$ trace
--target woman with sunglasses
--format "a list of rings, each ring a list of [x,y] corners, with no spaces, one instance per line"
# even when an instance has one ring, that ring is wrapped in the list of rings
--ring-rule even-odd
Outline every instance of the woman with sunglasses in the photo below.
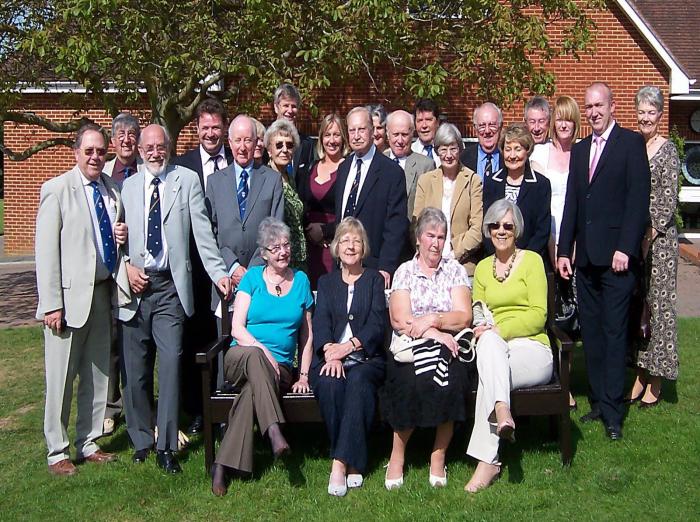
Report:
[[[279,119],[272,123],[265,133],[264,144],[270,158],[269,166],[280,174],[283,182],[284,210],[284,218],[291,231],[292,254],[290,263],[292,267],[306,271],[307,252],[303,228],[303,220],[304,206],[297,193],[291,173],[294,154],[300,143],[300,138],[297,130],[293,124],[285,119]],[[304,173],[299,173],[300,177],[304,177]]]
[[[524,219],[524,227],[516,242],[518,248],[530,250],[541,255],[549,267],[548,245],[551,227],[551,185],[548,179],[542,175],[531,170],[529,157],[534,148],[534,141],[526,125],[519,123],[508,126],[500,139],[499,146],[506,167],[486,178],[484,185],[484,209],[488,210],[489,206],[498,200],[504,198],[518,206]],[[494,254],[494,246],[487,235],[484,242],[484,248],[487,255]]]
[[[277,219],[268,216],[261,223],[258,230],[258,243],[265,265],[250,267],[241,280],[235,300],[232,321],[232,344],[224,359],[225,380],[241,390],[230,411],[228,426],[212,468],[212,492],[217,496],[226,495],[228,486],[227,475],[233,473],[246,476],[252,474],[253,464],[254,417],[258,418],[259,432],[269,439],[275,459],[289,452],[289,446],[280,428],[284,420],[279,398],[291,388],[292,392],[305,393],[310,391],[308,376],[312,355],[311,309],[313,298],[307,276],[302,272],[289,268],[291,249],[289,227]],[[298,379],[294,384],[292,367],[298,345],[301,353]]]
[[[461,134],[455,125],[444,122],[437,130],[434,140],[434,147],[440,160],[440,167],[420,176],[417,184],[413,215],[414,222],[425,207],[440,208],[447,218],[447,234],[442,253],[444,258],[455,259],[465,266],[469,276],[473,276],[475,263],[480,260],[479,253],[481,251],[482,237],[481,229],[483,213],[482,197],[483,189],[481,180],[475,172],[461,164],[459,158],[464,148]]]
[[[545,327],[547,312],[547,283],[542,256],[516,246],[524,231],[524,219],[517,205],[504,198],[493,203],[484,216],[483,233],[490,238],[494,253],[477,264],[474,279],[474,300],[484,302],[493,315],[493,323],[475,326],[477,365],[479,378],[473,428],[467,454],[478,460],[475,472],[465,487],[466,491],[473,493],[489,486],[500,474],[501,464],[497,458],[500,439],[514,440],[515,424],[510,411],[510,390],[548,383],[552,377],[553,357]]]

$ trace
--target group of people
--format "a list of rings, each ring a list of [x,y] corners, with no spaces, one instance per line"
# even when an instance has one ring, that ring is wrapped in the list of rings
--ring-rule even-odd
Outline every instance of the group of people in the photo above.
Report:
[[[276,458],[288,453],[280,395],[287,392],[314,392],[328,431],[332,461],[327,493],[338,496],[362,485],[367,468],[368,437],[377,409],[393,430],[393,442],[384,482],[388,490],[403,486],[405,449],[415,428],[436,428],[428,481],[434,488],[447,484],[446,454],[455,423],[467,420],[465,394],[477,388],[475,420],[467,451],[479,463],[464,489],[472,493],[489,486],[500,474],[499,443],[513,438],[516,427],[510,408],[510,390],[550,382],[553,356],[545,329],[547,314],[547,272],[575,283],[592,408],[581,420],[602,420],[610,439],[621,438],[625,400],[649,407],[660,401],[661,379],[677,378],[675,290],[678,155],[672,143],[658,133],[665,103],[658,88],[642,87],[636,97],[640,134],[622,128],[614,121],[615,101],[607,84],[595,82],[586,89],[583,109],[594,134],[577,142],[582,122],[577,101],[564,95],[551,106],[539,95],[527,103],[523,122],[504,127],[501,110],[489,101],[475,108],[473,120],[477,141],[465,143],[456,125],[442,121],[439,107],[431,100],[418,100],[412,113],[400,109],[387,114],[381,106],[354,107],[344,120],[333,113],[322,118],[316,143],[295,128],[302,98],[292,84],[281,84],[273,99],[277,119],[268,128],[245,114],[228,121],[224,105],[206,98],[194,114],[199,146],[171,160],[168,131],[154,123],[141,130],[137,119],[125,113],[113,119],[111,139],[117,157],[105,165],[109,139],[101,128],[90,123],[79,130],[75,142],[76,167],[43,185],[36,232],[38,316],[45,324],[47,398],[45,422],[49,470],[58,475],[75,474],[67,434],[73,380],[79,375],[76,460],[101,463],[115,459],[94,442],[112,431],[123,406],[135,463],[144,463],[155,449],[157,464],[167,472],[181,472],[177,458],[180,404],[192,420],[188,433],[201,431],[201,394],[193,355],[219,334],[222,316],[232,310],[232,344],[223,357],[223,378],[238,391],[212,471],[212,493],[225,496],[231,477],[252,473],[255,417]],[[637,378],[626,400],[624,389],[629,301],[640,276],[646,277],[652,337],[637,343]],[[155,354],[159,358],[157,406],[153,398]],[[412,340],[400,357],[396,348],[406,339]],[[461,335],[471,327],[474,343]]]

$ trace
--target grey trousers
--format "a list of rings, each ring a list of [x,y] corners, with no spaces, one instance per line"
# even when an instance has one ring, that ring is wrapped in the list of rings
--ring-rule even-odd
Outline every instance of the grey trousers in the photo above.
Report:
[[[49,466],[70,457],[69,448],[68,427],[75,376],[79,378],[77,397],[76,439],[75,444],[77,458],[87,457],[99,449],[94,441],[101,436],[107,394],[111,315],[110,306],[110,280],[95,284],[90,314],[84,326],[80,328],[65,328],[60,334],[44,326],[46,382],[46,393],[44,430],[48,451],[47,459]]]
[[[291,386],[292,375],[290,369],[280,364],[280,384],[276,382],[274,369],[261,350],[257,347],[235,346],[228,350],[224,361],[226,379],[241,390],[230,411],[228,426],[216,456],[215,463],[248,473],[252,472],[253,466],[254,417],[257,416],[260,433],[265,434],[272,423],[285,423],[278,395],[286,392]]]
[[[116,321],[112,321],[112,339],[110,348],[109,371],[109,380],[107,396],[107,401],[105,413],[105,419],[110,418],[116,420],[121,416],[123,407],[120,383],[120,343]]]
[[[151,448],[154,444],[153,410],[154,406],[154,370],[156,353],[159,361],[158,378],[158,399],[156,419],[159,434],[156,449],[178,451],[179,380],[183,325],[185,314],[177,293],[174,283],[169,275],[149,274],[150,279],[148,288],[144,291],[136,314],[130,321],[119,323],[121,341],[123,399],[128,433],[136,451]]]

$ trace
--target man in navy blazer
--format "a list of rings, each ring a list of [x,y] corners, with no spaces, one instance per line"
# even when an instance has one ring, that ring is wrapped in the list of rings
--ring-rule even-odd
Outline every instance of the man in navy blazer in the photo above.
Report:
[[[404,173],[400,166],[383,154],[378,152],[373,143],[372,132],[373,127],[371,115],[365,107],[355,107],[347,114],[347,122],[350,145],[353,152],[339,167],[336,185],[336,224],[346,216],[350,215],[360,220],[366,229],[369,239],[370,254],[365,260],[365,264],[380,271],[385,280],[386,288],[390,286],[391,278],[399,263],[402,249],[407,238],[408,228],[406,183]]]
[[[500,137],[503,124],[503,118],[501,108],[490,102],[486,102],[476,108],[473,114],[473,125],[478,138],[478,143],[470,142],[466,143],[460,159],[463,165],[477,173],[483,182],[494,173],[504,168],[503,157],[498,147]],[[487,207],[483,207],[486,213]]]
[[[639,271],[640,245],[649,218],[650,174],[644,141],[641,135],[620,127],[614,120],[615,103],[611,89],[606,83],[596,82],[587,87],[585,98],[585,113],[594,133],[572,147],[565,205],[558,248],[558,270],[564,279],[570,279],[575,254],[580,320],[588,374],[591,411],[581,421],[602,420],[609,438],[616,440],[622,438],[623,402],[629,304]]]

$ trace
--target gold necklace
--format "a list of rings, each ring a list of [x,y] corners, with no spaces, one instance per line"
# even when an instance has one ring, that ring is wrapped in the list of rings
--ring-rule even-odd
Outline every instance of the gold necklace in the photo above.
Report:
[[[281,298],[282,290],[281,284],[285,281],[286,271],[285,273],[282,277],[278,283],[274,283],[269,273],[268,274],[268,278],[271,284],[273,284],[277,296]],[[265,267],[268,268],[270,267]]]
[[[497,259],[494,253],[493,266],[493,277],[499,282],[504,282],[509,276],[515,260],[518,251],[516,247],[512,256],[511,257],[507,267],[504,273],[503,277],[498,276],[496,268]]]

